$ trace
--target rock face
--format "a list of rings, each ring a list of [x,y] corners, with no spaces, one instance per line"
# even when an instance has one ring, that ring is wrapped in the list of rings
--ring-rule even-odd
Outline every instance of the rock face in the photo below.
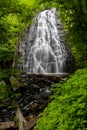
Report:
[[[58,82],[59,80],[58,76],[57,78],[49,77],[38,75],[29,75],[25,73],[24,73],[19,76],[14,78],[13,76],[11,79],[11,81],[14,88],[13,89],[15,94],[17,95],[16,98],[20,107],[22,111],[24,116],[28,116],[31,112],[32,113],[36,115],[40,112],[38,111],[42,111],[50,100],[49,100],[51,92],[50,93],[50,89],[52,85],[54,82]],[[14,107],[14,109],[6,106],[6,104],[6,103],[11,102],[10,99],[6,99],[5,104],[5,105],[1,105],[2,103],[0,102],[0,122],[7,121],[13,121],[15,114],[16,111]]]
[[[17,102],[19,105],[20,109],[23,114],[29,125],[27,125],[27,129],[25,130],[28,130],[34,127],[36,123],[37,117],[38,119],[38,114],[45,108],[50,101],[51,101],[50,96],[53,93],[50,90],[50,89],[54,83],[58,83],[59,81],[64,80],[62,79],[68,75],[64,75],[66,74],[60,76],[60,75],[40,75],[21,73],[23,74],[18,75],[18,77],[13,77],[11,78],[11,82],[14,88],[13,88],[16,98]],[[1,102],[0,105],[0,120],[1,124],[0,129],[2,130],[4,128],[11,128],[16,130],[14,120],[14,118],[16,114],[16,109],[14,108],[7,107],[6,105],[1,106]],[[10,102],[10,99],[6,99],[6,102]]]
[[[36,114],[34,115],[38,115],[38,113],[44,109],[49,101],[50,101],[50,97],[51,93],[50,89],[54,83],[54,81],[56,82],[60,81],[59,80],[58,76],[55,80],[52,81],[53,78],[48,77],[50,78],[48,78],[44,76],[41,76],[33,75],[24,74],[20,76],[21,80],[21,82],[25,84],[25,86],[24,87],[20,87],[20,88],[16,90],[16,93],[20,93],[20,94],[17,98],[17,100],[24,115],[26,116],[30,114],[31,113]]]
[[[13,79],[13,82],[15,78],[15,80],[17,85],[18,82],[18,87],[15,88],[15,84],[14,86],[14,92],[17,96],[16,95],[16,100],[17,100],[21,110],[23,113],[23,114],[25,117],[29,115],[30,114],[39,115],[37,114],[41,111],[47,106],[48,102],[50,102],[50,97],[51,93],[50,89],[54,83],[59,82],[59,80],[62,80],[62,78],[56,75],[52,76],[42,75],[33,75],[33,74],[31,75],[24,73],[18,76],[19,77],[14,78],[12,76],[11,80]],[[16,110],[12,108],[6,107],[6,105],[4,106],[0,106],[0,122],[7,121],[13,121],[15,114]],[[10,102],[7,98],[6,101],[6,102]],[[65,75],[62,77],[66,77],[66,75]]]
[[[24,35],[21,40],[19,47],[19,52],[20,56],[17,67],[20,70],[27,73],[42,74],[46,74],[56,73],[56,74],[60,73],[64,73],[69,72],[68,64],[69,65],[70,65],[69,61],[72,62],[68,59],[70,59],[69,53],[67,48],[65,44],[66,43],[65,38],[65,32],[63,27],[59,19],[58,20],[56,14],[56,10],[57,9],[53,8],[52,9],[41,12],[33,19],[33,23],[31,25],[30,29],[28,29],[26,30]]]

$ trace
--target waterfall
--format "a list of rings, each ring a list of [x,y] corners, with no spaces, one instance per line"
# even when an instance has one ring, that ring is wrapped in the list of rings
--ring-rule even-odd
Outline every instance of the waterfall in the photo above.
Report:
[[[58,17],[57,16],[56,9],[55,8],[51,8],[53,9],[46,10],[39,13],[34,19],[34,21],[31,26],[29,32],[25,33],[25,35],[22,39],[20,43],[19,49],[20,55],[21,55],[19,60],[20,62],[20,64],[18,66],[19,69],[27,73],[32,73],[36,74],[41,73],[39,74],[61,73],[65,73],[66,71],[66,65],[67,53],[65,45],[64,30],[60,20],[56,18]]]

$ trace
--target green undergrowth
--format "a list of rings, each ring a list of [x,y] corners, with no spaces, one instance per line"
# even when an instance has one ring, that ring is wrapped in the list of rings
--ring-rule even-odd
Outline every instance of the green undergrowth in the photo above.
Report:
[[[36,127],[36,130],[70,130],[87,130],[87,68],[83,68],[85,69],[80,69],[78,70],[72,75],[70,77],[64,84],[58,83],[60,84],[55,84],[52,90],[54,93],[52,97],[52,102],[48,104],[47,108],[46,108],[42,114],[42,117],[38,119]]]

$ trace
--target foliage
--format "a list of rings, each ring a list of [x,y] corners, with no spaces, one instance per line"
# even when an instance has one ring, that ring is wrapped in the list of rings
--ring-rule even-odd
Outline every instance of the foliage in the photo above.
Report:
[[[75,57],[77,67],[81,67],[81,68],[87,65],[87,12],[87,4],[86,0],[78,1],[80,0],[74,0],[70,1],[66,0],[36,0],[38,1],[32,0],[0,0],[0,53],[0,81],[4,81],[5,83],[0,82],[0,101],[4,101],[13,95],[15,97],[9,81],[10,76],[11,78],[12,64],[14,55],[14,51],[16,46],[19,42],[19,38],[23,33],[26,28],[30,25],[32,17],[41,10],[47,9],[52,7],[56,7],[63,22],[64,26],[67,31],[67,42],[71,45],[72,51]],[[37,129],[40,130],[46,129],[47,130],[65,130],[69,129],[74,130],[74,129],[81,130],[86,129],[87,121],[86,117],[87,109],[86,111],[87,103],[86,105],[87,100],[86,91],[87,87],[86,82],[87,82],[87,78],[86,73],[87,73],[87,69],[82,69],[84,70],[79,70],[73,75],[70,78],[64,85],[60,84],[56,84],[53,89],[54,93],[52,97],[53,101],[48,106],[45,110],[43,114],[43,117],[38,121],[37,125]]]
[[[44,111],[41,118],[37,121],[37,124],[36,129],[39,130],[44,130],[42,129],[49,130],[82,130],[86,130],[87,128],[87,68],[86,68],[81,70],[81,69],[77,71],[71,76],[70,76],[69,80],[62,85],[63,84],[58,84],[54,85],[53,90],[54,93],[52,97],[52,102],[48,104],[48,106]]]
[[[8,97],[8,93],[4,92],[8,90],[7,89],[6,85],[4,81],[3,81],[1,82],[0,83],[0,93],[1,91],[0,100],[4,101],[2,100],[4,100]],[[3,94],[6,93],[6,95]]]
[[[11,86],[7,86],[5,82],[3,81],[1,81],[0,84],[0,107],[1,105],[4,106],[2,105],[6,106],[10,106],[12,102],[11,100],[12,100],[14,95],[13,94],[11,90]]]
[[[20,41],[19,42],[21,35],[23,35],[24,30],[29,26],[33,17],[36,12],[37,7],[39,0],[37,0],[37,4],[35,1],[36,0],[4,0],[0,0],[0,34],[0,104],[2,101],[4,105],[8,99],[9,100],[8,102],[11,103],[10,101],[14,100],[12,99],[17,97],[17,93],[14,93],[10,82],[10,78],[12,74],[12,66],[14,57],[15,49],[17,45]],[[1,83],[4,82],[4,84]],[[16,73],[18,73],[17,71]]]
[[[1,31],[0,36],[0,80],[5,80],[2,78],[6,78],[11,76],[11,69],[14,56],[14,54],[15,48],[18,42],[19,42],[19,38],[23,33],[24,29],[30,25],[32,17],[34,16],[39,0],[37,2],[37,4],[35,4],[35,0],[28,0],[30,1],[26,0],[20,0],[22,1],[16,0],[1,0],[0,3],[0,33]]]

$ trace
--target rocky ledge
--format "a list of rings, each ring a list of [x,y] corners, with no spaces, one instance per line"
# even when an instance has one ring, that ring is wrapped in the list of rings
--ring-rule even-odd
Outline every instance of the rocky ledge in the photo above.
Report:
[[[54,83],[58,83],[59,81],[63,81],[66,76],[67,78],[68,74],[54,75],[53,74],[49,75],[48,74],[44,75],[38,74],[40,75],[34,74],[28,74],[22,73],[21,75],[15,78],[16,77],[11,77],[11,81],[14,91],[15,92],[17,96],[16,99],[19,105],[20,109],[22,112],[27,121],[32,123],[29,123],[28,129],[33,130],[33,128],[35,125],[35,124],[40,112],[44,110],[44,109],[50,101],[51,101],[50,96],[52,93],[50,90],[50,89]],[[10,108],[5,107],[7,106],[1,106],[0,109],[1,109],[0,114],[0,130],[8,128],[12,128],[16,130],[15,127],[14,119],[16,111],[17,110]]]

